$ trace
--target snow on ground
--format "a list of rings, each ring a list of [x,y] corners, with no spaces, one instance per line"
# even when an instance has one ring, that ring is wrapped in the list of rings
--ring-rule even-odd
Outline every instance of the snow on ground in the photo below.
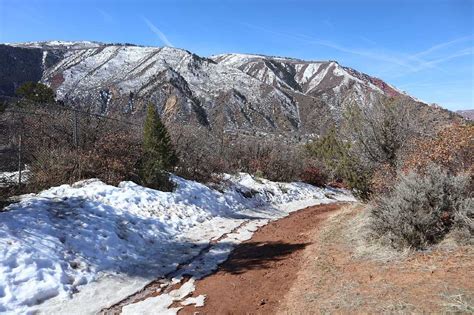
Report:
[[[340,190],[324,189],[301,183],[278,183],[252,177],[246,173],[233,176],[224,174],[219,183],[210,187],[175,176],[171,177],[178,187],[174,192],[168,193],[146,188],[130,182],[123,182],[116,187],[93,179],[51,188],[36,195],[25,195],[19,203],[8,206],[5,212],[0,212],[0,312],[19,313],[39,311],[49,313],[95,313],[110,306],[140,289],[152,280],[175,273],[173,277],[181,278],[185,274],[197,279],[210,273],[226,258],[235,245],[249,238],[258,227],[306,206],[343,200],[352,200],[351,196]],[[158,304],[166,306],[168,302],[182,299],[186,296],[171,296],[171,292],[158,299]],[[219,239],[224,235],[224,239],[218,241],[205,255],[199,256],[202,250],[209,246],[210,241]],[[129,310],[135,307],[144,307],[142,303],[157,304],[148,300],[127,306]],[[177,268],[184,263],[189,263],[177,272]],[[197,257],[196,261],[189,262],[193,257]],[[194,290],[191,282],[189,290]]]
[[[19,184],[18,183],[19,176],[19,172],[15,171],[11,172],[0,172],[0,187],[6,187]],[[25,183],[28,179],[30,172],[28,169],[26,169],[22,171],[22,182]]]

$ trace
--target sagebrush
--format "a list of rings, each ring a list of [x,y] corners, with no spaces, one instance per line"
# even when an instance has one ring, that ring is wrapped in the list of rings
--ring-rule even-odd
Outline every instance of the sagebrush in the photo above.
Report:
[[[473,235],[474,203],[473,194],[470,188],[470,176],[465,174],[451,175],[445,170],[438,166],[430,165],[427,172],[420,174],[413,172],[399,177],[399,181],[390,192],[377,198],[373,203],[370,209],[371,217],[371,227],[375,236],[385,243],[398,249],[407,248],[422,249],[439,242],[450,232],[456,229],[463,231],[464,236],[469,242]]]

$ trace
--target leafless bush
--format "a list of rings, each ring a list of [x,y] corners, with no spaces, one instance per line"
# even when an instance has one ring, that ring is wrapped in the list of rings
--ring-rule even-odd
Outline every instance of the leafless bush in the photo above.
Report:
[[[202,181],[211,180],[212,173],[228,173],[245,172],[258,175],[272,180],[289,181],[298,179],[303,166],[301,153],[297,146],[283,143],[271,138],[263,138],[226,133],[220,133],[204,128],[200,128],[193,126],[180,126],[174,125],[169,128],[179,159],[177,174],[186,178]]]
[[[397,170],[407,174],[410,170],[415,170],[419,173],[426,173],[428,166],[432,164],[438,165],[451,174],[467,173],[474,177],[474,160],[472,153],[474,150],[474,127],[471,125],[452,124],[444,127],[437,134],[421,136],[412,139],[408,139],[403,151],[400,155],[399,162],[397,167],[387,164],[378,165],[375,169],[372,178],[372,188],[375,193],[386,193],[393,187],[397,180]]]
[[[306,166],[302,171],[300,175],[300,179],[304,182],[312,185],[319,186],[323,186],[327,184],[328,182],[328,175],[324,170],[324,169],[319,167],[313,166]]]
[[[85,156],[87,163],[87,167],[84,167],[84,172],[83,177],[88,178],[93,177],[97,177],[104,181],[115,185],[121,181],[131,179],[135,180],[137,162],[140,158],[141,154],[141,143],[140,134],[129,133],[125,131],[121,131],[105,135],[94,143],[92,150],[86,151]]]
[[[363,105],[350,98],[342,102],[344,109],[339,128],[329,129],[327,133],[323,135],[307,146],[308,151],[322,164],[322,168],[328,173],[331,179],[342,180],[360,199],[367,200],[378,194],[388,192],[396,181],[396,175],[404,158],[411,147],[411,139],[417,137],[421,139],[434,135],[444,122],[436,119],[431,110],[426,111],[424,105],[418,103],[407,97],[390,98],[381,96],[372,103]]]
[[[132,178],[141,150],[141,130],[130,123],[121,122],[116,119],[101,117],[91,113],[76,111],[60,105],[47,105],[27,104],[27,106],[12,107],[9,113],[11,120],[12,126],[10,135],[14,144],[20,135],[22,139],[21,151],[23,163],[30,165],[32,175],[29,179],[28,186],[29,190],[35,191],[52,186],[67,183],[71,183],[84,178],[96,177],[108,183],[115,184],[122,180]]]
[[[388,193],[397,182],[397,169],[389,164],[382,164],[377,166],[373,172],[370,183],[373,193],[377,194],[381,194]]]
[[[179,176],[190,179],[201,181],[206,181],[210,179],[212,174],[223,172],[225,168],[221,150],[223,145],[219,143],[219,139],[212,134],[208,128],[191,126],[182,126],[176,124],[168,126],[169,131],[179,160],[176,172]]]
[[[469,188],[470,184],[470,176],[462,175],[452,176],[438,166],[430,165],[424,176],[413,172],[401,176],[399,181],[391,192],[376,199],[371,207],[372,229],[376,236],[380,237],[382,241],[387,243],[396,248],[400,249],[409,247],[419,249],[425,248],[442,240],[446,234],[455,229],[463,230],[469,239],[473,236],[474,202],[472,192]]]
[[[407,140],[411,138],[415,135],[423,132],[422,127],[418,123],[418,119],[416,111],[416,107],[410,99],[401,97],[397,98],[389,98],[381,97],[374,102],[372,106],[362,106],[355,103],[350,103],[347,107],[345,113],[345,130],[347,138],[354,142],[352,149],[357,151],[367,164],[388,164],[395,167],[399,157],[399,153],[407,143]]]

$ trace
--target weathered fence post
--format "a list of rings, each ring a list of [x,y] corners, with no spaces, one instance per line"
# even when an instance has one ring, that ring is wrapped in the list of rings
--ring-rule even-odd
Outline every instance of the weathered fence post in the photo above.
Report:
[[[20,132],[18,140],[18,185],[20,188],[22,181],[22,137]]]

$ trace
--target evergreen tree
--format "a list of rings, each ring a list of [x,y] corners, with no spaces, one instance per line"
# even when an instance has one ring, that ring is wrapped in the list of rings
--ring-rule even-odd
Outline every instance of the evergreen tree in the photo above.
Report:
[[[159,116],[154,105],[150,103],[147,108],[147,113],[144,126],[143,155],[141,165],[140,176],[142,184],[148,187],[163,190],[171,190],[173,186],[169,180],[167,172],[172,170],[178,161],[174,150],[172,146],[170,137],[166,128]]]
[[[333,179],[338,180],[342,180],[352,189],[357,196],[364,200],[368,199],[371,193],[370,181],[370,175],[364,167],[358,157],[351,152],[351,144],[340,139],[340,137],[335,128],[331,128],[326,134],[310,144],[306,145],[306,148],[310,154],[320,160],[327,169],[327,171],[332,174]]]
[[[17,96],[22,98],[33,102],[49,104],[55,102],[55,94],[53,90],[47,86],[41,83],[30,82],[26,82],[19,87],[16,91]]]

